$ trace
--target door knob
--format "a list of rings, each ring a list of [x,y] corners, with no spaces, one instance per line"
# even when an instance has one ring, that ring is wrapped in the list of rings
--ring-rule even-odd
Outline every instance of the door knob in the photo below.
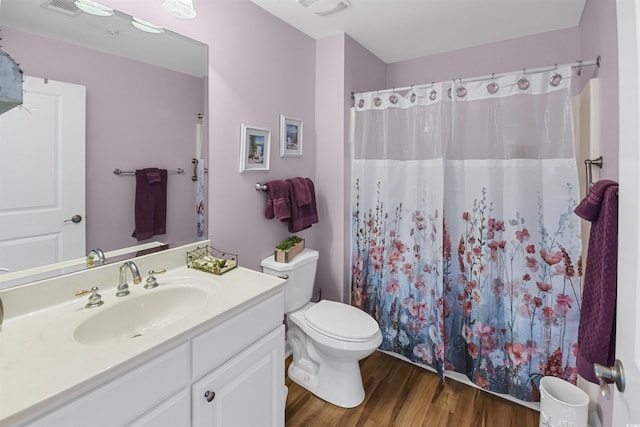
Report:
[[[610,400],[610,390],[605,380],[608,379],[613,381],[616,385],[617,389],[622,393],[625,389],[625,382],[623,366],[621,361],[616,359],[614,366],[608,367],[595,363],[594,364],[594,374],[599,381],[602,395],[606,400]]]
[[[64,223],[70,222],[75,223],[80,223],[82,220],[82,216],[77,214],[73,216],[72,217],[72,218],[65,220]]]
[[[212,391],[206,391],[204,394],[205,399],[210,403],[211,402],[214,400],[216,393]]]

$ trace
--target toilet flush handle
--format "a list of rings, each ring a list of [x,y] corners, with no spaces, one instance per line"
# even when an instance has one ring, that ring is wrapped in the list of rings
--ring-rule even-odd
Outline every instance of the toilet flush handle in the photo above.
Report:
[[[286,274],[282,275],[278,275],[277,277],[287,280],[290,277]]]

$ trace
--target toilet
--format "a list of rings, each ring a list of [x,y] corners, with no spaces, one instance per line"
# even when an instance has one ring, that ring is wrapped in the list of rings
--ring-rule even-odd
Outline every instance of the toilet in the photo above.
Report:
[[[378,324],[371,316],[360,310],[347,304],[327,300],[311,303],[311,299],[319,254],[317,250],[305,249],[288,263],[275,262],[273,255],[263,259],[261,265],[264,273],[288,279],[284,289],[285,309],[288,329],[287,334],[287,344],[291,348],[293,359],[288,370],[288,376],[293,381],[322,399],[335,405],[345,408],[354,408],[364,401],[365,395],[359,364],[360,360],[370,355],[382,343],[382,336]]]

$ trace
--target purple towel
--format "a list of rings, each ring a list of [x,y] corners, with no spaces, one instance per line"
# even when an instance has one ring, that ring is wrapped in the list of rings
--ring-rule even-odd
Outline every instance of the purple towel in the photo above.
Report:
[[[291,216],[289,220],[289,232],[297,232],[305,229],[311,227],[312,224],[318,223],[318,217],[316,205],[314,183],[308,178],[304,178],[310,198],[309,204],[301,205],[298,202],[298,198],[305,198],[305,190],[300,188],[299,181],[295,186],[292,178],[287,180],[290,186],[290,198]]]
[[[299,177],[295,177],[287,180],[291,186],[293,194],[295,195],[295,199],[297,206],[303,206],[308,205],[311,201],[311,194],[308,183],[306,178]]]
[[[266,219],[271,219],[276,218],[282,220],[290,219],[291,213],[289,197],[290,187],[286,181],[280,180],[275,180],[267,183],[268,191],[267,203],[264,215]]]
[[[161,182],[162,178],[161,179],[160,169],[156,168],[146,168],[142,170],[145,173],[147,181],[150,184]]]
[[[159,235],[166,234],[166,215],[167,193],[167,169],[161,169],[157,170],[161,180],[150,179],[146,169],[136,171],[135,214],[134,212],[135,224],[135,228],[132,235],[139,241],[148,239],[155,235]]]
[[[583,219],[592,222],[590,234],[582,300],[578,339],[577,369],[579,374],[589,382],[599,383],[594,374],[593,364],[598,363],[605,366],[613,366],[615,359],[615,328],[617,278],[618,212],[618,185],[615,181],[603,180],[596,183],[574,212]]]

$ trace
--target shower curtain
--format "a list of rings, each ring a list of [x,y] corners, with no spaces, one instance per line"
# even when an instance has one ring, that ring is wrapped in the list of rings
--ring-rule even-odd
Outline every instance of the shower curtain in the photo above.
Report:
[[[352,165],[352,197],[351,270],[352,304],[371,314],[378,321],[383,335],[382,349],[434,369],[444,378],[446,370],[460,372],[482,389],[508,394],[523,401],[538,401],[537,385],[542,375],[552,375],[576,383],[576,347],[581,298],[580,223],[573,211],[579,200],[570,92],[571,67],[562,67],[551,71],[532,74],[518,73],[476,82],[447,82],[396,92],[356,94],[351,123]]]

